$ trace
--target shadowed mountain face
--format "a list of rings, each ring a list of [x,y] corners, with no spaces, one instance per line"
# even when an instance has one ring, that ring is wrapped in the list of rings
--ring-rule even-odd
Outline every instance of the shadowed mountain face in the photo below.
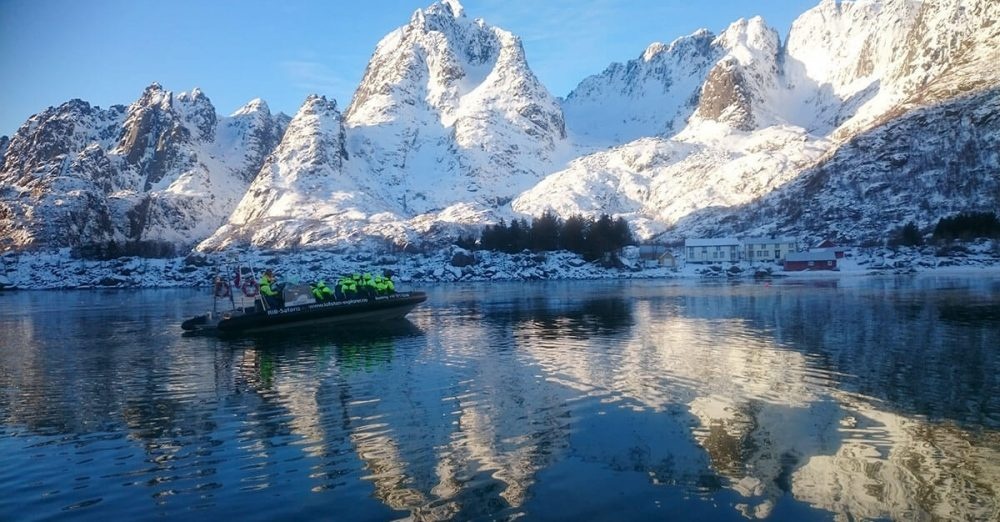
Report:
[[[784,234],[809,239],[834,235],[849,242],[878,238],[908,219],[923,227],[956,210],[997,210],[998,147],[996,41],[1000,40],[1000,4],[984,0],[822,2],[796,19],[785,42],[761,17],[736,21],[718,35],[701,30],[667,44],[653,43],[636,59],[585,79],[563,101],[553,97],[532,73],[518,36],[467,15],[458,1],[447,0],[418,11],[379,43],[353,99],[342,114],[335,101],[311,95],[291,123],[256,99],[229,117],[220,116],[202,91],[174,94],[153,83],[132,105],[100,109],[77,99],[33,116],[10,139],[0,138],[0,250],[51,248],[117,241],[159,241],[211,251],[241,245],[280,248],[311,246],[332,248],[445,242],[493,221],[554,212],[560,216],[609,214],[624,217],[640,238],[718,234]]]
[[[732,234],[749,228],[771,234],[786,230],[807,230],[818,236],[870,241],[882,240],[902,224],[911,221],[933,225],[941,217],[960,213],[970,208],[995,209],[1000,198],[1000,178],[997,167],[1000,162],[1000,88],[994,88],[911,112],[855,136],[795,178],[757,200],[731,207],[693,212],[680,221],[679,228],[706,234]]]

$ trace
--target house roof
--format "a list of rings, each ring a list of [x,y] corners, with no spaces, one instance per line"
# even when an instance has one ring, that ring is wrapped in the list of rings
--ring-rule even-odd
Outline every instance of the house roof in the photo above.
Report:
[[[697,247],[720,246],[738,246],[742,243],[738,239],[734,238],[694,238],[685,240],[685,247]]]
[[[836,254],[832,251],[809,251],[807,252],[797,252],[789,253],[785,258],[785,262],[817,261],[836,261]]]
[[[743,239],[743,244],[793,244],[797,243],[797,240],[793,238],[783,237],[751,237]]]

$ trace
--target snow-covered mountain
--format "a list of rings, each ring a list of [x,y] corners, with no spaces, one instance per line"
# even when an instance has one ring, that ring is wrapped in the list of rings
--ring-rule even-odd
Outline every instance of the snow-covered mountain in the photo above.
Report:
[[[381,186],[393,192],[395,207],[407,216],[437,211],[456,204],[471,203],[492,207],[502,204],[537,183],[548,170],[565,137],[563,115],[558,103],[537,79],[527,64],[519,37],[479,20],[468,19],[458,1],[446,0],[414,13],[408,24],[390,33],[378,44],[345,117],[351,151],[379,179]]]
[[[555,99],[533,75],[517,36],[467,15],[457,0],[443,0],[417,12],[378,44],[352,101],[342,114],[333,100],[311,95],[290,123],[257,99],[230,117],[220,117],[200,90],[174,95],[153,84],[131,107],[95,108],[77,99],[32,117],[9,141],[0,140],[4,160],[0,181],[0,249],[66,246],[113,240],[154,239],[214,250],[245,244],[272,247],[435,244],[502,217],[608,213],[628,219],[641,238],[680,239],[688,235],[781,233],[809,239],[832,235],[851,242],[880,239],[906,219],[927,227],[944,215],[963,210],[1000,210],[1000,135],[998,119],[1000,84],[1000,4],[989,0],[824,0],[796,20],[785,42],[760,17],[736,21],[717,36],[704,29],[666,44],[652,43],[636,59],[585,79],[564,100]]]
[[[508,32],[466,17],[459,2],[445,1],[415,12],[408,23],[388,35],[378,44],[352,102],[342,117],[333,102],[311,96],[294,119],[281,143],[226,226],[200,245],[199,249],[210,250],[240,244],[284,248],[309,245],[327,247],[373,241],[374,246],[403,245],[436,235],[450,236],[450,226],[477,225],[519,193],[535,185],[548,172],[565,145],[565,131],[560,105],[539,82],[527,65],[520,40]]]
[[[314,241],[313,236],[346,226],[351,222],[348,209],[352,207],[371,208],[380,204],[363,190],[363,181],[348,178],[344,171],[344,165],[349,156],[345,146],[343,119],[334,102],[320,96],[310,96],[290,122],[281,142],[267,160],[227,222],[202,244],[209,249],[223,248],[232,244],[266,244],[278,247],[289,247]]]
[[[734,23],[717,38],[701,32],[658,49],[688,71],[693,63],[708,71],[695,93],[679,92],[669,100],[689,99],[688,104],[669,106],[652,128],[642,109],[624,119],[600,106],[603,99],[634,108],[649,100],[649,76],[655,72],[667,88],[676,73],[651,66],[650,53],[624,67],[635,75],[617,75],[620,65],[584,81],[565,102],[570,134],[605,140],[610,149],[582,157],[514,200],[515,211],[535,216],[550,208],[562,214],[608,212],[626,216],[643,235],[679,239],[689,234],[780,233],[815,237],[832,234],[852,241],[881,238],[907,217],[926,227],[944,215],[961,210],[998,210],[998,133],[995,107],[1000,78],[997,74],[1000,8],[995,2],[947,0],[932,2],[859,0],[855,2],[825,0],[795,21],[783,47],[759,18]],[[698,59],[677,60],[696,42],[700,42]],[[851,191],[843,191],[844,179],[850,179]],[[687,125],[677,130],[678,113]],[[928,159],[907,163],[908,156]],[[631,136],[649,136],[621,143]],[[888,200],[872,199],[875,192]]]
[[[6,149],[0,177],[0,235],[14,248],[77,246],[115,241],[161,241],[190,246],[215,231],[231,212],[283,131],[283,119],[271,115],[265,102],[254,100],[229,117],[219,118],[209,99],[198,89],[176,95],[153,83],[129,107],[117,106],[104,110],[77,99],[35,115],[15,133]]]
[[[578,140],[598,145],[615,145],[646,137],[672,135],[684,128],[692,116],[707,120],[730,122],[737,129],[750,130],[759,117],[753,113],[763,111],[764,96],[777,80],[780,43],[777,33],[766,25],[761,17],[748,20],[738,20],[718,37],[703,29],[669,44],[653,43],[636,59],[624,64],[614,63],[601,74],[587,78],[569,94],[563,104],[569,129]]]

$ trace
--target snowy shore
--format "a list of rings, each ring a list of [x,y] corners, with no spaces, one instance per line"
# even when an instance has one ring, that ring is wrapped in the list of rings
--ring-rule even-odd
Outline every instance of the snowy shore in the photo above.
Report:
[[[166,259],[147,259],[132,257],[101,261],[72,259],[67,249],[59,251],[0,255],[0,289],[155,288],[209,287],[218,273],[232,278],[238,263],[259,269],[274,268],[287,281],[337,280],[341,275],[359,272],[381,273],[390,269],[396,280],[402,282],[442,282],[684,278],[725,279],[768,277],[840,278],[854,276],[925,273],[965,275],[1000,275],[1000,242],[980,241],[948,247],[849,249],[835,271],[786,272],[774,264],[727,263],[711,265],[687,263],[679,256],[676,266],[670,267],[639,259],[637,249],[627,248],[622,254],[620,263],[591,263],[570,252],[521,253],[515,254],[464,250],[457,247],[448,247],[432,253],[420,254],[337,253],[318,251],[277,252],[262,251],[216,254],[192,254],[186,257]]]

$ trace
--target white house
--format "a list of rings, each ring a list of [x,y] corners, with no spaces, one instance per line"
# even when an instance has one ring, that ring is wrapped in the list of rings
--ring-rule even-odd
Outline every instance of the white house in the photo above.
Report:
[[[755,262],[771,262],[782,263],[788,254],[797,251],[797,241],[792,238],[770,237],[752,237],[743,239],[743,256],[746,261]]]
[[[700,263],[737,262],[740,260],[741,248],[740,240],[733,238],[705,239],[685,239],[685,253],[687,262]]]
[[[639,258],[642,262],[645,268],[665,267],[672,268],[676,268],[676,260],[673,254],[671,253],[666,245],[652,244],[639,245]]]

